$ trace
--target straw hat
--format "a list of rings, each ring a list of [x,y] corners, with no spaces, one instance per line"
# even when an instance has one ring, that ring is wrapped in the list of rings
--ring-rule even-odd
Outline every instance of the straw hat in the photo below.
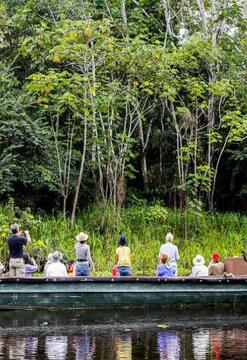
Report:
[[[87,240],[88,239],[88,235],[86,233],[82,232],[81,232],[76,236],[76,240],[79,242],[83,242]]]
[[[204,265],[205,261],[203,256],[201,255],[197,255],[193,260],[193,264],[196,265]]]

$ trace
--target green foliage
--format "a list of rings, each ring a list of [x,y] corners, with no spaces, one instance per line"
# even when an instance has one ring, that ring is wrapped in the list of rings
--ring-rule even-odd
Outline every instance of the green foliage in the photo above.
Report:
[[[0,249],[1,261],[6,262],[7,256],[7,250],[6,237],[9,232],[9,226],[14,221],[18,222],[22,228],[28,227],[33,241],[27,245],[27,250],[42,266],[45,262],[48,254],[56,249],[63,253],[65,261],[75,258],[75,237],[81,230],[89,234],[89,242],[96,269],[96,275],[109,275],[115,260],[115,252],[120,234],[124,233],[128,240],[132,255],[131,256],[134,275],[153,275],[157,266],[159,249],[165,241],[165,236],[168,231],[172,231],[174,235],[174,243],[178,246],[181,258],[178,265],[179,275],[189,275],[193,258],[199,253],[203,255],[208,263],[213,252],[219,252],[223,258],[230,256],[241,255],[241,251],[246,248],[247,217],[234,214],[207,214],[202,209],[198,209],[199,203],[191,203],[188,212],[184,213],[174,210],[170,210],[163,207],[158,203],[151,206],[144,203],[125,208],[118,215],[111,207],[107,208],[103,218],[102,210],[97,206],[93,206],[79,215],[75,226],[71,227],[69,221],[59,217],[34,217],[29,210],[21,211],[15,207],[12,200],[5,206],[1,206],[0,229]],[[200,210],[200,216],[195,215]],[[187,227],[185,235],[185,224]]]
[[[152,0],[126,1],[125,13],[119,1],[114,1],[44,0],[0,0],[0,197],[5,201],[10,195],[22,202],[23,206],[42,207],[61,209],[62,199],[65,216],[71,209],[81,164],[81,159],[85,158],[78,205],[88,205],[92,200],[116,206],[124,204],[130,186],[148,200],[169,198],[169,205],[190,209],[192,202],[195,208],[213,208],[223,196],[228,196],[229,188],[234,187],[237,195],[245,202],[245,180],[241,180],[243,171],[242,154],[235,153],[235,160],[227,150],[235,151],[237,146],[245,148],[247,129],[246,112],[247,108],[246,91],[246,20],[243,15],[242,2],[204,2],[205,14],[198,7],[199,2],[169,1],[168,10],[164,2]],[[146,221],[162,222],[166,217],[165,209],[155,207],[147,216]],[[226,173],[230,173],[234,161],[234,174],[230,175],[227,189],[222,185]],[[101,220],[110,219],[109,214],[101,212]],[[136,215],[142,217],[142,210],[137,206]],[[237,177],[240,184],[233,186]]]
[[[145,216],[146,219],[152,224],[161,224],[165,222],[168,216],[168,210],[162,206],[158,204],[155,205],[149,208]]]

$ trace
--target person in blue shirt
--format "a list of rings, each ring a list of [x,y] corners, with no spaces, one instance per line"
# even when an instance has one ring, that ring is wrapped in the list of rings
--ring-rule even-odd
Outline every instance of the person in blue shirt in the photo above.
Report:
[[[169,258],[167,253],[163,253],[161,256],[160,260],[161,262],[157,267],[156,274],[157,276],[166,277],[174,277],[176,272],[176,268],[175,270],[174,267],[168,265],[168,260]]]

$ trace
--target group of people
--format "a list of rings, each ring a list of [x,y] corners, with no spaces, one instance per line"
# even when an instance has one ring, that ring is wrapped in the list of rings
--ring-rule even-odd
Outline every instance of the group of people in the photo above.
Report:
[[[44,275],[50,277],[60,276],[65,277],[68,275],[73,276],[89,276],[89,271],[94,269],[94,267],[90,252],[90,248],[86,242],[88,238],[87,234],[82,232],[76,236],[76,243],[75,247],[76,257],[76,263],[74,260],[70,260],[66,267],[62,260],[62,255],[57,250],[49,254],[47,261],[44,267]],[[12,224],[11,229],[12,235],[8,236],[7,238],[9,254],[9,277],[15,277],[30,276],[39,270],[37,264],[33,258],[23,252],[23,248],[31,239],[28,231],[21,231],[18,224]],[[4,270],[2,266],[2,273]]]
[[[156,270],[156,276],[167,277],[172,277],[177,276],[177,262],[179,259],[179,254],[177,246],[173,244],[173,235],[169,232],[166,236],[166,244],[161,245],[159,253],[159,263]],[[194,277],[208,276],[212,275],[216,276],[223,275],[224,271],[224,264],[220,260],[220,255],[217,253],[213,253],[211,262],[210,262],[209,266],[205,266],[205,261],[203,256],[199,254],[193,259],[193,265],[192,270],[190,275]],[[130,276],[131,273],[130,249],[127,245],[127,241],[124,235],[121,235],[119,241],[119,246],[116,251],[117,258],[116,260],[116,264],[113,268],[112,275],[115,276]]]
[[[179,259],[178,247],[173,244],[173,235],[169,232],[166,236],[166,243],[161,246],[159,254],[160,263],[157,267],[156,275],[164,277],[173,277],[177,275],[177,262]],[[211,261],[207,267],[205,264],[205,260],[203,256],[199,254],[193,259],[193,265],[190,276],[194,277],[209,276],[219,276],[224,274],[224,264],[220,260],[220,255],[217,253],[213,253],[211,257]]]
[[[47,261],[44,267],[44,275],[48,277],[67,276],[88,276],[90,271],[94,270],[94,266],[90,252],[90,248],[87,243],[88,235],[81,231],[76,237],[75,251],[76,255],[76,260],[70,260],[66,267],[62,260],[62,256],[57,250],[49,254]],[[12,234],[7,238],[9,253],[9,277],[29,276],[38,271],[38,267],[34,259],[27,254],[23,254],[23,248],[31,239],[28,231],[21,231],[18,224],[12,224],[11,229]],[[159,263],[156,270],[156,275],[163,277],[173,277],[177,275],[177,262],[179,259],[178,247],[173,244],[173,235],[169,232],[166,236],[166,243],[160,247],[159,256]],[[118,242],[118,247],[116,250],[116,262],[112,270],[112,276],[131,276],[132,272],[131,263],[131,252],[125,236],[121,235]],[[220,261],[220,257],[218,253],[213,253],[211,262],[207,268],[203,255],[197,255],[193,260],[193,265],[191,275],[195,277],[200,276],[219,275],[223,275],[224,271],[224,264]]]

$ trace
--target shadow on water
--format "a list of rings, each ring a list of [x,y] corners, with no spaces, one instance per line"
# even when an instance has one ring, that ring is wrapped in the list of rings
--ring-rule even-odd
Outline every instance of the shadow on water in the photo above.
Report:
[[[129,359],[193,360],[222,359],[247,359],[247,315],[243,313],[238,314],[230,310],[214,311],[197,311],[193,310],[177,311],[171,311],[167,309],[158,309],[156,310],[135,310],[109,311],[105,310],[89,311],[62,311],[56,312],[48,311],[8,311],[0,312],[0,359],[94,359],[98,360]]]
[[[188,310],[178,311],[166,309],[147,310],[144,309],[140,310],[88,310],[66,311],[0,311],[0,335],[13,334],[17,335],[30,334],[69,334],[74,335],[86,330],[92,330],[96,332],[111,330],[123,330],[127,329],[136,331],[139,330],[153,330],[159,328],[179,329],[180,328],[196,328],[200,326],[214,327],[216,326],[225,327],[235,325],[243,326],[247,324],[247,313],[242,312],[237,314],[232,310],[228,309],[217,311],[213,309],[209,310]]]

